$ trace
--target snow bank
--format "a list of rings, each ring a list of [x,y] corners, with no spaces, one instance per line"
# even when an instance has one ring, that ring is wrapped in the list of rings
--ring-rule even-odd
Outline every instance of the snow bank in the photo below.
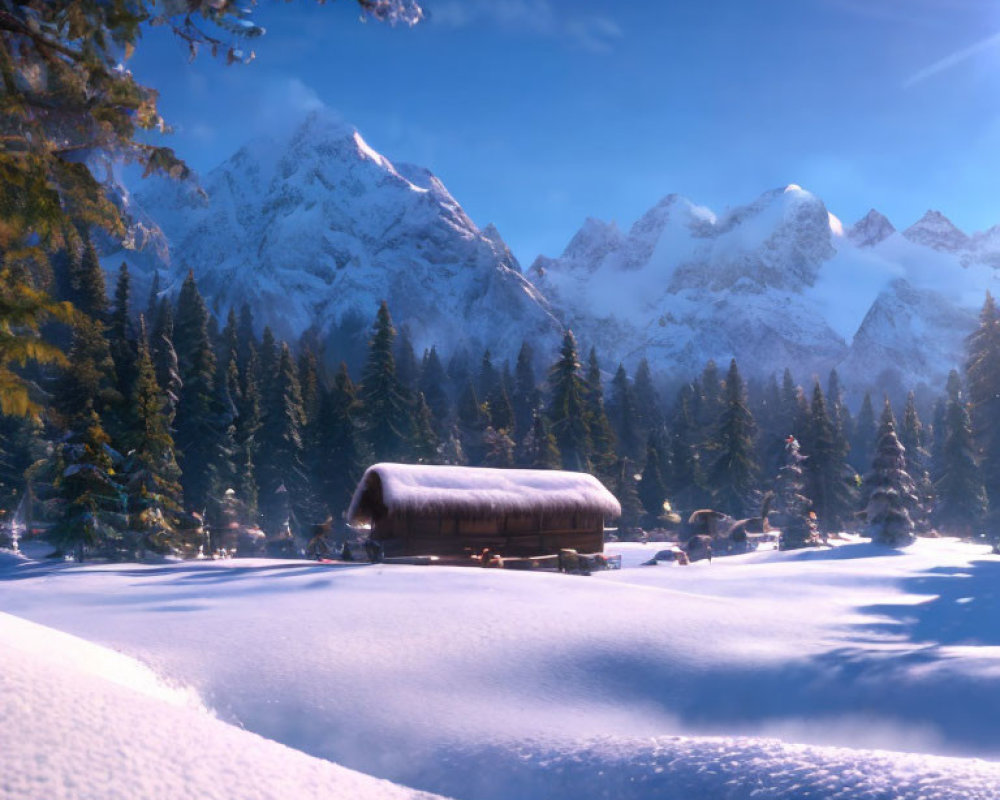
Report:
[[[970,757],[1000,758],[1000,630],[1000,559],[981,548],[943,540],[920,542],[902,552],[854,542],[832,550],[757,553],[680,567],[664,564],[586,577],[470,569],[381,566],[338,567],[262,560],[187,563],[167,566],[101,565],[15,565],[0,569],[0,609],[120,649],[179,685],[192,686],[220,718],[283,744],[395,782],[468,800],[555,798],[800,798],[995,798],[1000,767]],[[621,544],[627,565],[647,560],[663,544]]]
[[[618,517],[621,511],[619,502],[594,476],[582,473],[546,470],[499,469],[449,466],[379,463],[368,468],[354,495],[347,516],[354,523],[365,523],[371,520],[372,511],[365,497],[365,488],[381,485],[381,500],[392,513],[448,514],[466,516],[480,516],[491,513],[504,514],[529,513],[578,513],[601,514],[608,518]]]
[[[407,790],[307,755],[215,719],[191,692],[165,686],[149,669],[124,655],[0,612],[0,797],[4,800],[93,798],[97,800],[192,797],[201,800],[244,798],[357,798],[361,800],[399,800],[432,797],[423,793]]]

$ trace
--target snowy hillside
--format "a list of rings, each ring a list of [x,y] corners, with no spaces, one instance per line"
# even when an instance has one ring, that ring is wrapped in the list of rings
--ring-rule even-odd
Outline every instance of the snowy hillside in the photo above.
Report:
[[[105,265],[116,268],[123,259],[136,271],[139,287],[148,286],[153,270],[161,270],[164,285],[177,287],[189,268],[194,270],[200,289],[220,317],[248,302],[259,326],[270,325],[278,337],[296,341],[303,332],[313,328],[323,342],[355,337],[365,342],[380,300],[387,300],[397,324],[407,324],[417,347],[465,342],[474,354],[489,346],[501,357],[515,355],[523,338],[554,346],[559,329],[544,300],[523,277],[518,264],[494,228],[479,230],[435,175],[420,167],[392,163],[368,146],[359,133],[324,111],[315,111],[285,137],[251,142],[202,179],[203,196],[190,187],[159,180],[144,184],[128,206],[138,225],[137,244],[148,243],[140,250],[123,249],[105,254]],[[154,219],[164,238],[148,233]]]
[[[963,344],[987,289],[996,285],[995,265],[1000,262],[1000,234],[995,230],[969,237],[938,212],[931,212],[902,233],[874,209],[847,231],[818,197],[792,184],[720,215],[670,194],[624,233],[616,225],[588,219],[559,258],[539,257],[527,273],[580,338],[629,363],[646,356],[652,364],[686,379],[712,357],[723,364],[735,355],[747,374],[765,374],[791,367],[800,379],[838,367],[849,384],[912,387],[922,382],[939,389],[947,372],[961,362]]]
[[[4,800],[42,770],[39,753],[79,746],[91,707],[111,731],[138,728],[143,736],[110,748],[102,763],[141,763],[141,748],[160,746],[139,717],[157,714],[183,754],[193,741],[216,762],[214,743],[230,753],[225,775],[245,766],[233,752],[245,749],[262,775],[258,796],[269,796],[266,775],[278,768],[314,785],[296,796],[407,796],[375,784],[338,795],[333,781],[361,779],[270,743],[267,739],[398,784],[469,800],[565,798],[866,798],[995,800],[1000,766],[974,757],[1000,758],[1000,641],[995,632],[1000,562],[983,547],[923,539],[902,553],[854,542],[829,550],[753,554],[684,566],[639,567],[657,546],[621,545],[626,569],[589,578],[472,569],[375,566],[331,567],[302,562],[238,561],[146,566],[0,563],[0,608],[19,619],[0,617],[0,701],[4,719],[26,720],[36,704],[60,707],[19,726],[0,725],[0,750],[19,754],[0,781]],[[183,757],[163,781],[203,778]],[[122,653],[118,655],[57,634],[63,631]],[[30,677],[41,664],[48,700]],[[67,659],[44,654],[32,642],[59,649]],[[63,785],[61,797],[88,796]],[[130,676],[124,685],[107,682],[115,674]]]

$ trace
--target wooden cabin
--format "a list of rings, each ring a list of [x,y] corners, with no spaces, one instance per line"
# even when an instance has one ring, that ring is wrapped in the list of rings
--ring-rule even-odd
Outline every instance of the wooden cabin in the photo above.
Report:
[[[481,552],[485,547],[509,557],[554,554],[567,547],[582,553],[602,552],[604,522],[621,514],[619,502],[596,478],[588,474],[558,471],[501,469],[379,463],[368,468],[355,492],[346,518],[353,527],[370,527],[370,538],[380,543],[387,555],[459,555]]]

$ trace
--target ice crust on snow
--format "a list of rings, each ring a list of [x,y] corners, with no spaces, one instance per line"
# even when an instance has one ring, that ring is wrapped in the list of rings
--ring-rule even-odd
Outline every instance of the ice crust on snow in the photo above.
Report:
[[[900,552],[856,541],[828,551],[761,552],[682,567],[637,567],[664,545],[607,545],[623,555],[624,569],[587,578],[473,569],[365,566],[339,568],[294,561],[243,560],[154,566],[43,564],[12,560],[0,566],[0,606],[9,614],[67,632],[141,660],[172,686],[190,687],[217,714],[211,725],[230,723],[289,747],[404,785],[468,800],[652,798],[894,798],[898,800],[993,800],[1000,777],[1000,765],[974,757],[1000,758],[1000,643],[995,626],[1000,559],[983,548],[945,540],[922,540]],[[16,747],[44,738],[35,752],[58,750],[58,713],[42,714]],[[0,787],[25,780],[40,769],[33,755],[0,776]],[[182,714],[198,747],[215,734],[192,726],[190,710],[149,698]],[[282,760],[289,751],[268,749],[253,756],[295,774]],[[190,739],[172,716],[163,725],[186,753]],[[0,695],[0,708],[9,708],[29,679]],[[4,638],[0,643],[0,681],[13,658]],[[136,750],[113,749],[113,756],[143,762]],[[104,682],[120,700],[132,690]],[[0,746],[8,746],[9,728],[0,725]],[[45,693],[60,676],[45,672]],[[56,665],[70,671],[73,657]]]
[[[621,512],[620,502],[591,474],[551,470],[498,469],[474,467],[378,463],[367,469],[353,497],[346,518],[357,523],[370,522],[370,509],[364,507],[363,494],[372,477],[377,476],[381,485],[382,500],[391,513],[452,514],[460,516],[480,516],[484,514],[553,513],[583,513],[600,514],[609,519],[618,517]]]

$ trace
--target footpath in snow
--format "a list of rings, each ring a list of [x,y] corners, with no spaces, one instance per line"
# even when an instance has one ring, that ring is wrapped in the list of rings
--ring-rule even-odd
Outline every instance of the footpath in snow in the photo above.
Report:
[[[103,750],[102,774],[171,782],[159,796],[185,796],[170,787],[199,786],[213,771],[203,763],[221,761],[231,797],[414,797],[408,786],[464,800],[523,798],[998,798],[1000,763],[975,759],[1000,757],[1000,635],[1000,559],[973,545],[924,540],[901,554],[856,542],[832,550],[755,554],[682,566],[638,567],[658,546],[621,545],[626,569],[588,577],[468,569],[382,566],[330,567],[308,563],[255,560],[147,566],[50,564],[0,559],[0,748],[20,767],[0,777],[0,798],[13,798],[34,780],[50,780],[45,797],[95,797],[64,782],[101,730],[140,731]],[[86,668],[92,659],[57,655],[85,647],[132,667]],[[174,765],[141,770],[142,754],[159,746]],[[155,732],[167,730],[182,755],[173,758]],[[268,781],[289,770],[302,785]],[[402,784],[395,787],[330,763]],[[192,787],[191,796],[217,796]]]

